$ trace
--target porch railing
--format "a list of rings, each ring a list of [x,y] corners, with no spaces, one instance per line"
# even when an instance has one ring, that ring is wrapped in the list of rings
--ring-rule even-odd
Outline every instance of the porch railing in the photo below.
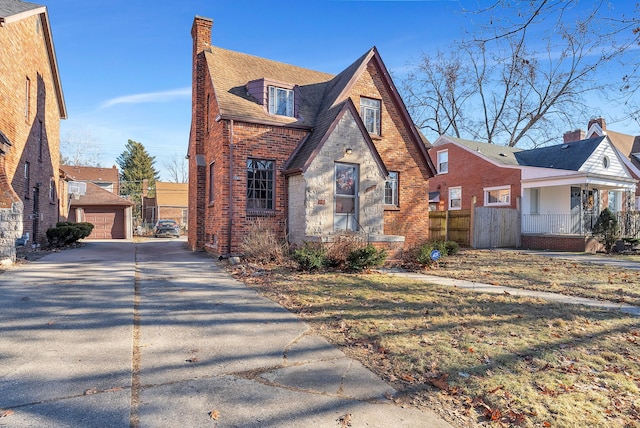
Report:
[[[591,235],[593,227],[597,221],[598,215],[592,213],[585,212],[576,214],[522,214],[522,233],[539,234],[574,235]],[[616,212],[621,237],[640,238],[640,211],[631,211],[629,212]]]

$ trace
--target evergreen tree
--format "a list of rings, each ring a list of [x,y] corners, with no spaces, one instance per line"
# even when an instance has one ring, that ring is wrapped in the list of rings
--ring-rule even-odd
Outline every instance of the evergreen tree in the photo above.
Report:
[[[154,168],[155,161],[155,157],[148,154],[142,143],[137,142],[129,139],[125,151],[120,154],[116,161],[120,169],[120,192],[122,196],[128,196],[131,201],[134,202],[134,217],[140,217],[141,201],[143,186],[143,180],[147,180],[147,185],[151,188],[155,188],[155,181],[159,179],[159,172]]]

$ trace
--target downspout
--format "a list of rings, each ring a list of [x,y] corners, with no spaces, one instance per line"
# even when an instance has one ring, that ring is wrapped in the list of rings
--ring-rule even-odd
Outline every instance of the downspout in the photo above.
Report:
[[[233,160],[234,154],[233,150],[234,146],[234,123],[233,119],[230,120],[229,137],[229,205],[228,228],[228,249],[227,253],[228,257],[231,257],[232,235],[233,224],[234,208],[234,196],[233,192],[234,176],[233,169],[234,171],[234,164]]]

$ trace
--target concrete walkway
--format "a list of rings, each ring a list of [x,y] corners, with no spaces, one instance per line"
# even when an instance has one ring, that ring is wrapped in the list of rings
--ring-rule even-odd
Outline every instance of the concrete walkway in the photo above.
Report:
[[[619,303],[579,297],[568,296],[560,294],[493,285],[465,280],[448,278],[440,276],[392,270],[385,271],[392,275],[402,276],[416,280],[480,292],[499,294],[507,293],[517,296],[535,297],[554,302],[581,305],[622,311],[640,317],[640,307]],[[551,252],[528,250],[500,250],[495,251],[514,251],[547,257],[564,259],[584,263],[595,263],[625,269],[640,270],[640,263],[629,260],[617,259],[608,256],[586,253]]]
[[[357,361],[348,358],[291,313],[220,271],[208,256],[190,252],[181,240],[151,240],[140,244],[124,241],[88,241],[84,247],[59,252],[0,274],[0,407],[9,415],[0,418],[0,426],[19,427],[449,427],[432,413],[396,406],[384,397],[395,391]]]

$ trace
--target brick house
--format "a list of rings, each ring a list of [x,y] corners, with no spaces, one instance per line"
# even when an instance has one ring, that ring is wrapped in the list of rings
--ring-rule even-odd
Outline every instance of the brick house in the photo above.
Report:
[[[192,27],[193,47],[192,122],[188,153],[189,163],[189,244],[192,249],[202,249],[224,256],[240,254],[242,240],[256,221],[295,245],[312,240],[330,241],[338,232],[362,233],[372,243],[389,248],[395,254],[428,238],[428,180],[435,173],[423,138],[414,125],[375,46],[336,76],[211,46],[212,20],[196,16]]]
[[[606,135],[572,141],[568,141],[562,144],[526,150],[444,136],[438,137],[429,152],[438,174],[429,181],[432,209],[454,211],[484,207],[517,209],[519,213],[519,227],[513,228],[513,233],[521,233],[521,246],[527,248],[579,251],[594,250],[594,244],[590,238],[591,228],[603,208],[607,207],[616,213],[628,209],[627,201],[636,191],[637,180],[626,165],[624,157]],[[482,233],[493,233],[488,230]]]
[[[119,196],[119,172],[116,165],[114,165],[110,168],[87,166],[76,166],[64,165],[60,167],[64,171],[69,181],[78,181],[88,183],[92,183],[105,190],[115,194]]]
[[[0,65],[0,216],[0,260],[11,261],[15,259],[15,239],[27,234],[30,238],[28,243],[38,244],[44,241],[46,230],[65,218],[66,206],[66,188],[59,169],[60,160],[59,139],[60,120],[68,117],[60,80],[47,7],[16,0],[0,0],[0,46],[3,50]]]
[[[169,219],[177,222],[183,230],[186,230],[188,225],[188,183],[181,183],[165,182],[155,181],[155,187],[154,198],[149,198],[143,195],[142,208],[144,222],[148,224],[154,224],[160,219]]]

